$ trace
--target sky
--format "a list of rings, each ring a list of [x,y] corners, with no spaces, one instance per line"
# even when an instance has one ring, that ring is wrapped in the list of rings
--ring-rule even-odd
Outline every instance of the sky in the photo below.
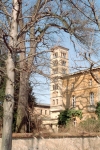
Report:
[[[35,97],[36,97],[38,103],[45,103],[50,104],[50,86],[49,82],[50,83],[49,79],[46,78],[42,76],[38,75],[36,75],[37,77],[38,83],[39,83],[41,84],[37,84],[33,89],[34,93],[35,93]],[[54,45],[59,45],[69,49],[68,56],[69,54],[68,58],[69,56],[69,67],[71,68],[71,66],[75,66],[75,64],[73,60],[78,60],[75,50],[71,41],[70,42],[70,38],[68,34],[63,33],[62,39],[61,40],[58,36],[58,43],[57,43]],[[69,70],[71,71],[71,69]]]
[[[81,55],[80,57],[80,53],[76,52],[75,48],[74,48],[73,44],[70,39],[70,36],[68,34],[64,33],[63,34],[63,35],[61,39],[58,36],[58,43],[55,43],[56,47],[58,45],[59,47],[59,45],[69,49],[68,53],[69,63],[69,71],[70,73],[74,71],[73,70],[76,72],[77,71],[89,68],[89,64],[86,60],[85,61]],[[38,85],[34,87],[33,90],[38,103],[43,103],[50,104],[50,86],[49,82],[50,83],[49,79],[46,78],[42,76],[38,75],[36,75],[38,83],[39,83],[41,84],[36,84]],[[77,49],[78,50],[84,53],[85,50],[87,54],[89,50],[88,49],[84,50],[83,49],[81,46],[76,43],[75,42]],[[100,57],[99,57],[98,56],[96,57],[94,57],[94,54],[92,58],[95,61],[97,61],[97,58],[98,57],[98,58],[99,61],[100,59]],[[75,67],[75,71],[74,69]]]
[[[70,72],[74,71],[73,70],[75,71],[73,68],[76,68],[77,67],[76,71],[78,71],[79,71],[78,69],[82,68],[81,69],[81,70],[84,69],[88,68],[89,67],[89,63],[82,58],[82,56],[80,56],[80,53],[76,52],[68,34],[64,33],[63,34],[61,37],[57,37],[58,39],[57,38],[58,42],[54,44],[57,46],[59,46],[59,45],[69,49],[68,55],[69,59],[69,64]],[[38,81],[39,82],[35,85],[37,86],[34,86],[33,90],[38,103],[45,103],[50,104],[50,86],[49,81],[48,79],[43,77],[39,75],[36,75],[36,77]],[[77,50],[78,50],[82,52],[82,50],[84,55],[84,52],[88,53],[92,47],[91,46],[89,50],[85,49],[87,50],[83,50],[83,49],[76,41],[75,45],[76,43]],[[93,56],[92,55],[92,59],[97,61],[97,59],[95,55],[95,57]],[[97,0],[96,3],[100,4],[100,0]],[[99,61],[100,59],[100,57],[97,56],[98,58]],[[34,80],[33,78],[32,80]],[[38,84],[39,83],[41,84]]]

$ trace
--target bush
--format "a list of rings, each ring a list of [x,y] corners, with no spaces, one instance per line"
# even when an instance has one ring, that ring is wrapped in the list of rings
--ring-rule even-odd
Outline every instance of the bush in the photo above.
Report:
[[[61,125],[66,125],[70,122],[72,118],[77,116],[78,117],[81,119],[82,118],[82,114],[81,110],[69,109],[67,109],[61,112],[60,113],[60,114],[58,118],[58,124]]]
[[[98,116],[98,119],[100,119],[100,102],[98,102],[96,107],[96,111],[95,111]]]
[[[100,120],[97,120],[93,118],[88,118],[88,119],[80,123],[80,125],[84,131],[91,132],[100,132]]]

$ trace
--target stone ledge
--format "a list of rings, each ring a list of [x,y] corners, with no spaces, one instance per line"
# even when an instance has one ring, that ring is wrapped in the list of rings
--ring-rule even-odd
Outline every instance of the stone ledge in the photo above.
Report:
[[[96,133],[96,132],[91,133],[85,132],[81,132],[76,134],[68,133],[55,133],[45,132],[43,133],[39,133],[35,134],[31,133],[14,133],[12,134],[12,138],[63,138],[67,137],[68,138],[77,138],[75,137],[79,138],[84,137],[84,138],[89,137],[96,137],[100,138],[100,132]],[[0,134],[0,138],[2,138],[2,134]]]

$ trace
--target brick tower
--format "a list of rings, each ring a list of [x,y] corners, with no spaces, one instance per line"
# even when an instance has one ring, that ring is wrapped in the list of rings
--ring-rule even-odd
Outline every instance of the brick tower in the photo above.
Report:
[[[51,58],[51,75],[50,90],[50,107],[51,119],[57,119],[60,111],[65,109],[64,108],[62,97],[62,81],[61,77],[62,77],[69,73],[68,64],[68,49],[61,46],[57,46],[53,48],[52,47]]]

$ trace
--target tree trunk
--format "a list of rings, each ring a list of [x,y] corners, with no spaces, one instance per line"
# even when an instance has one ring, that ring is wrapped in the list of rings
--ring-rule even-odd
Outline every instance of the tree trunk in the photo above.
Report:
[[[8,77],[6,85],[6,93],[4,102],[4,106],[2,107],[4,107],[3,120],[3,125],[2,140],[2,148],[0,149],[5,150],[11,150],[12,136],[12,124],[13,114],[14,98],[14,64],[10,54],[8,55],[7,64],[7,73]]]
[[[16,130],[16,132],[26,132],[27,115],[27,110],[26,112],[27,108],[25,107],[27,107],[28,99],[28,71],[26,59],[26,51],[25,42],[21,42],[25,40],[25,34],[23,35],[19,38],[20,43],[21,41],[20,48],[23,51],[20,54],[19,65],[20,71],[21,69],[20,74],[20,81],[19,96],[18,102],[17,115]],[[21,31],[24,25],[24,23],[22,19],[19,22],[19,27]],[[22,16],[22,5],[20,5],[20,19]]]
[[[36,38],[34,37],[33,36],[35,32],[34,33],[34,28],[33,26],[30,30],[31,33],[30,38],[31,42],[30,40],[30,51],[26,59],[25,50],[25,44],[23,41],[22,44],[20,46],[24,48],[24,52],[20,54],[20,67],[22,71],[20,73],[20,83],[19,98],[18,103],[17,118],[16,128],[16,132],[27,132],[27,124],[28,118],[27,111],[28,97],[28,93],[29,87],[28,89],[29,83],[29,79],[31,72],[31,71],[33,64],[34,59],[36,50],[36,42],[32,40]],[[25,41],[24,40],[24,37],[21,37],[20,41],[21,40]],[[20,28],[22,25],[20,21],[20,23]]]
[[[8,55],[6,63],[7,77],[6,85],[5,98],[3,108],[4,108],[3,113],[4,111],[3,116],[3,123],[2,140],[2,144],[1,149],[4,150],[11,150],[12,148],[12,124],[13,116],[14,100],[14,84],[15,78],[14,80],[15,72],[15,54],[17,39],[17,33],[18,27],[17,20],[17,16],[19,8],[19,5],[17,0],[13,0],[13,4],[11,5],[13,5],[12,16],[11,24],[10,37],[9,46],[10,48],[8,50]]]
[[[26,128],[27,124],[27,111],[28,97],[28,85],[29,87],[28,82],[28,76],[27,71],[25,71],[27,72],[24,71],[20,72],[20,82],[19,97],[18,104],[17,117],[16,132],[22,132],[22,133],[27,131],[27,126]]]

